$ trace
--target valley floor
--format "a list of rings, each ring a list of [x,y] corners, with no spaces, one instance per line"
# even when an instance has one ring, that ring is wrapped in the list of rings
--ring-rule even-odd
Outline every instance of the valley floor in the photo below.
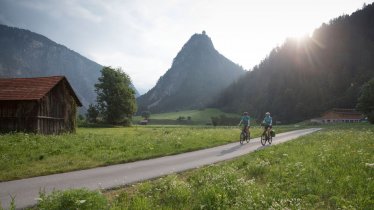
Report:
[[[111,209],[249,209],[374,209],[374,126],[366,124],[348,124],[342,125],[324,126],[324,130],[278,145],[273,145],[244,156],[235,159],[188,171],[178,174],[173,174],[160,178],[105,192],[104,196],[101,192],[81,189],[63,191],[56,191],[50,195],[41,194],[37,205],[32,209],[64,209],[78,206],[82,209],[100,209],[109,205]]]

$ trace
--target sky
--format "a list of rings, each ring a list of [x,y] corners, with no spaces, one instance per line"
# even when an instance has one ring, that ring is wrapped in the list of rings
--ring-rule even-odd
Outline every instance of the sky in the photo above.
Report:
[[[250,70],[268,55],[273,48],[282,44],[287,37],[299,37],[312,34],[314,29],[334,18],[361,9],[364,3],[369,4],[374,0],[0,0],[0,24],[22,28],[41,34],[60,44],[61,44],[102,65],[122,68],[131,78],[135,86],[142,95],[155,85],[157,81],[171,66],[174,57],[193,34],[200,33],[204,30],[211,38],[216,49],[227,58],[240,65],[246,70]]]

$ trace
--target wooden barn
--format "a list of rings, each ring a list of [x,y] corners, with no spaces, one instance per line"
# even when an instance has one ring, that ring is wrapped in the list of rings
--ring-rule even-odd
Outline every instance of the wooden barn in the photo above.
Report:
[[[61,76],[53,76],[51,77],[25,78],[5,78],[0,79],[0,132],[7,132],[17,131],[24,132],[31,132],[43,134],[59,134],[65,132],[75,132],[76,126],[76,120],[77,106],[83,106],[65,77]]]

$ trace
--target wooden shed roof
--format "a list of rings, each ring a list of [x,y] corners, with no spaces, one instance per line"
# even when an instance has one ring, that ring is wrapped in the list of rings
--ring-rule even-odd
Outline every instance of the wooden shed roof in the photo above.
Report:
[[[54,87],[60,82],[65,80],[72,95],[76,102],[78,106],[82,106],[82,104],[67,80],[64,76],[53,76],[49,77],[24,78],[0,78],[0,101],[12,101],[35,100],[39,100],[44,96]]]
[[[333,108],[333,109],[329,111],[324,113],[321,118],[322,119],[360,119],[364,118],[364,115],[354,109],[347,109],[337,108]]]
[[[356,115],[361,115],[363,114],[359,112],[354,109],[349,109],[337,108],[333,108],[332,111],[333,112],[340,114]]]

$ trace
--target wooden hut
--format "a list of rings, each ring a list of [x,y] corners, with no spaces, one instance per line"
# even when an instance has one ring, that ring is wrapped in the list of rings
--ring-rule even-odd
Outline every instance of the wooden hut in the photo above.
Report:
[[[358,112],[354,109],[333,108],[333,109],[326,112],[319,118],[311,119],[311,122],[320,123],[325,123],[323,124],[330,123],[349,123],[360,122],[364,119],[364,115],[362,113]]]
[[[76,126],[76,120],[77,106],[83,106],[65,77],[61,76],[53,76],[51,77],[25,78],[12,78],[0,79],[0,132],[7,132],[17,131],[26,132],[33,132],[43,134],[57,134],[65,132],[75,132]]]

